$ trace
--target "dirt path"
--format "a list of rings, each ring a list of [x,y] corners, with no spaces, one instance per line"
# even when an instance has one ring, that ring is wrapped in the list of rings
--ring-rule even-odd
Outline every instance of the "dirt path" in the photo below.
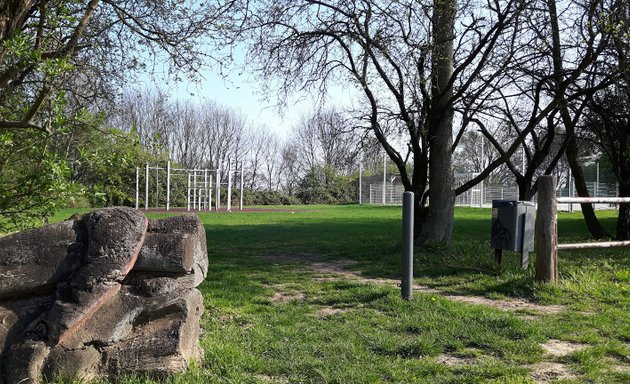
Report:
[[[323,261],[312,258],[314,255],[298,255],[294,256],[287,256],[273,257],[274,261],[296,263],[304,263],[299,269],[312,272],[316,281],[352,281],[367,284],[374,284],[396,287],[400,284],[400,280],[380,278],[371,278],[363,276],[360,273],[349,269],[357,263],[350,261]],[[413,284],[413,290],[419,292],[443,296],[453,301],[479,305],[483,305],[506,311],[517,312],[523,312],[536,315],[555,314],[562,312],[565,307],[557,305],[542,305],[534,303],[521,299],[490,299],[485,297],[450,293],[418,284]]]
[[[309,254],[299,254],[297,255],[284,255],[271,258],[275,263],[300,264],[294,268],[311,273],[316,281],[350,281],[359,283],[398,287],[400,280],[380,278],[371,278],[363,276],[358,272],[351,269],[356,263],[351,261],[323,261],[317,255]],[[574,352],[587,347],[587,345],[574,343],[558,340],[550,340],[541,346],[545,351],[545,357],[541,362],[527,366],[530,371],[530,378],[537,383],[549,383],[559,380],[570,380],[577,379],[578,375],[566,364],[562,362],[562,358]],[[480,296],[457,294],[447,292],[421,285],[413,284],[414,291],[435,295],[439,295],[453,301],[486,306],[509,312],[524,312],[523,318],[535,317],[536,315],[555,314],[562,312],[565,307],[557,305],[541,305],[521,299],[492,299]],[[463,357],[445,353],[436,357],[436,361],[442,364],[450,366],[465,366],[477,363],[477,357]],[[271,301],[278,303],[285,303],[291,300],[302,300],[304,295],[300,293],[275,292]],[[346,311],[345,309],[326,307],[318,311],[315,316],[327,316]],[[283,288],[278,286],[279,291]]]

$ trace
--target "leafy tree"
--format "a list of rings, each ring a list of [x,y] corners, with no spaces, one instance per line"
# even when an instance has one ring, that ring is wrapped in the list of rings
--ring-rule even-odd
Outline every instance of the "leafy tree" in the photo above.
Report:
[[[148,152],[141,144],[139,136],[135,130],[125,132],[115,128],[108,127],[102,114],[96,115],[83,110],[68,123],[69,129],[63,133],[57,133],[58,137],[55,141],[55,147],[61,158],[67,159],[72,169],[70,180],[83,187],[83,193],[91,206],[135,205],[135,188],[136,168],[138,164],[161,162],[166,162],[166,153],[162,152],[156,156]]]
[[[37,217],[45,216],[63,198],[70,185],[67,180],[70,170],[63,157],[51,151],[51,147],[67,130],[75,111],[86,108],[94,112],[111,106],[118,87],[136,70],[153,71],[146,67],[146,57],[168,56],[171,69],[194,74],[209,57],[198,49],[212,18],[222,11],[207,4],[190,1],[176,2],[87,0],[29,0],[0,2],[0,138],[0,183],[1,197],[0,212],[3,222],[26,223]]]

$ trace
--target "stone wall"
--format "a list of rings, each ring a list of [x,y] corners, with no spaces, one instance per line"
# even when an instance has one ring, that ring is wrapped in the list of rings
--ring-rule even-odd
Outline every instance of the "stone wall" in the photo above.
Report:
[[[0,383],[36,383],[56,377],[84,379],[128,373],[162,375],[185,369],[191,360],[201,360],[202,351],[199,345],[200,320],[203,310],[203,299],[196,287],[205,279],[208,265],[206,240],[203,226],[196,216],[188,215],[148,221],[140,211],[128,208],[107,208],[94,211],[77,220],[70,220],[0,238]]]

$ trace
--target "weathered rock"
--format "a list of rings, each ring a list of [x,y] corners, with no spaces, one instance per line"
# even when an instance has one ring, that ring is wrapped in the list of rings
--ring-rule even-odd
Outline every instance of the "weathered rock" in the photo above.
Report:
[[[169,273],[177,273],[184,274],[192,272],[194,261],[193,259],[196,251],[198,237],[187,234],[165,233],[156,233],[148,232],[137,262],[134,267],[134,271],[164,272]]]
[[[56,284],[67,279],[79,266],[85,251],[86,243],[83,235],[84,231],[80,222],[66,221],[41,228],[29,230],[12,235],[0,238],[0,299],[40,291],[54,291]]]
[[[43,295],[25,299],[17,300],[13,300],[0,304],[0,358],[6,346],[11,345],[20,339],[26,330],[27,326],[30,324],[47,310],[54,300],[54,295]]]
[[[191,360],[202,358],[198,340],[200,329],[199,320],[203,310],[202,295],[194,288],[205,278],[208,265],[204,227],[195,216],[178,217],[148,222],[140,212],[127,208],[107,208],[87,214],[79,221],[61,223],[31,233],[12,235],[0,242],[0,262],[2,276],[18,282],[13,286],[0,280],[0,384],[25,383],[38,383],[43,376],[49,381],[62,377],[88,380],[98,375],[115,375],[122,372],[161,375],[185,369]],[[24,282],[19,282],[23,270],[26,277]],[[44,235],[56,238],[43,240]]]
[[[120,283],[135,264],[146,233],[147,221],[139,211],[128,208],[108,208],[95,211],[86,215],[82,219],[87,229],[88,248],[83,263],[71,278],[68,287],[57,288],[57,299],[42,322],[46,324],[49,332],[47,336],[50,345],[55,345],[74,332],[103,305],[113,297],[120,288]]]
[[[40,228],[26,231],[0,238],[0,299],[32,294],[38,292],[42,293],[55,291],[57,285],[68,280],[82,264],[87,251],[87,227],[83,221],[67,221]],[[147,234],[133,269],[137,271],[153,272],[157,274],[194,274],[195,285],[201,284],[207,273],[207,259],[205,230],[196,216],[190,215],[150,221]],[[85,215],[85,221],[112,210],[108,209]],[[83,270],[80,275],[88,279],[90,274],[86,275]],[[91,266],[93,261],[86,260]]]
[[[182,370],[186,368],[192,359],[200,360],[202,356],[202,351],[198,343],[200,330],[199,319],[203,312],[203,304],[202,297],[199,291],[192,288],[177,300],[155,312],[146,312],[137,318],[133,335],[114,344],[104,349],[104,360],[107,371],[111,374],[115,375],[132,372],[143,374],[160,375]]]
[[[10,348],[6,353],[7,357],[5,361],[4,367],[7,383],[39,383],[43,366],[49,351],[48,345],[41,341],[36,341],[28,340]]]
[[[71,378],[86,381],[92,380],[99,375],[100,369],[101,354],[94,346],[88,346],[78,349],[68,349],[59,345],[50,350],[48,356],[42,369],[42,373],[47,382],[54,382],[55,378]]]
[[[159,220],[150,220],[147,231],[152,235],[170,233],[188,236],[193,245],[192,264],[192,268],[190,272],[194,275],[195,287],[202,283],[207,275],[208,264],[207,251],[207,247],[205,231],[203,225],[197,216],[193,215],[185,215],[171,217]]]

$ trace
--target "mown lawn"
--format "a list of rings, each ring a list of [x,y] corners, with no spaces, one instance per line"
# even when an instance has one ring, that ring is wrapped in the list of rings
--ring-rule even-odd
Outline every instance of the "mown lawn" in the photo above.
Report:
[[[360,206],[312,206],[288,208],[285,212],[205,213],[199,215],[206,226],[210,267],[208,278],[200,287],[205,297],[202,343],[205,353],[204,362],[167,381],[177,383],[460,383],[517,383],[550,382],[629,383],[630,375],[630,249],[560,253],[560,283],[556,286],[534,284],[532,270],[520,271],[517,254],[506,254],[501,271],[495,265],[489,243],[490,209],[457,209],[453,245],[415,251],[415,283],[435,290],[417,290],[412,301],[404,302],[392,279],[398,279],[400,267],[400,207]],[[501,301],[516,298],[561,309],[557,311],[533,310],[504,310],[484,305],[468,304],[446,297],[468,295]],[[559,229],[561,242],[589,239],[580,214],[560,214]],[[546,353],[543,346],[551,340],[575,347],[560,356]],[[605,212],[605,225],[614,228],[613,212]],[[129,378],[122,382],[152,382],[147,379]],[[65,218],[71,214],[64,210],[56,219]]]

